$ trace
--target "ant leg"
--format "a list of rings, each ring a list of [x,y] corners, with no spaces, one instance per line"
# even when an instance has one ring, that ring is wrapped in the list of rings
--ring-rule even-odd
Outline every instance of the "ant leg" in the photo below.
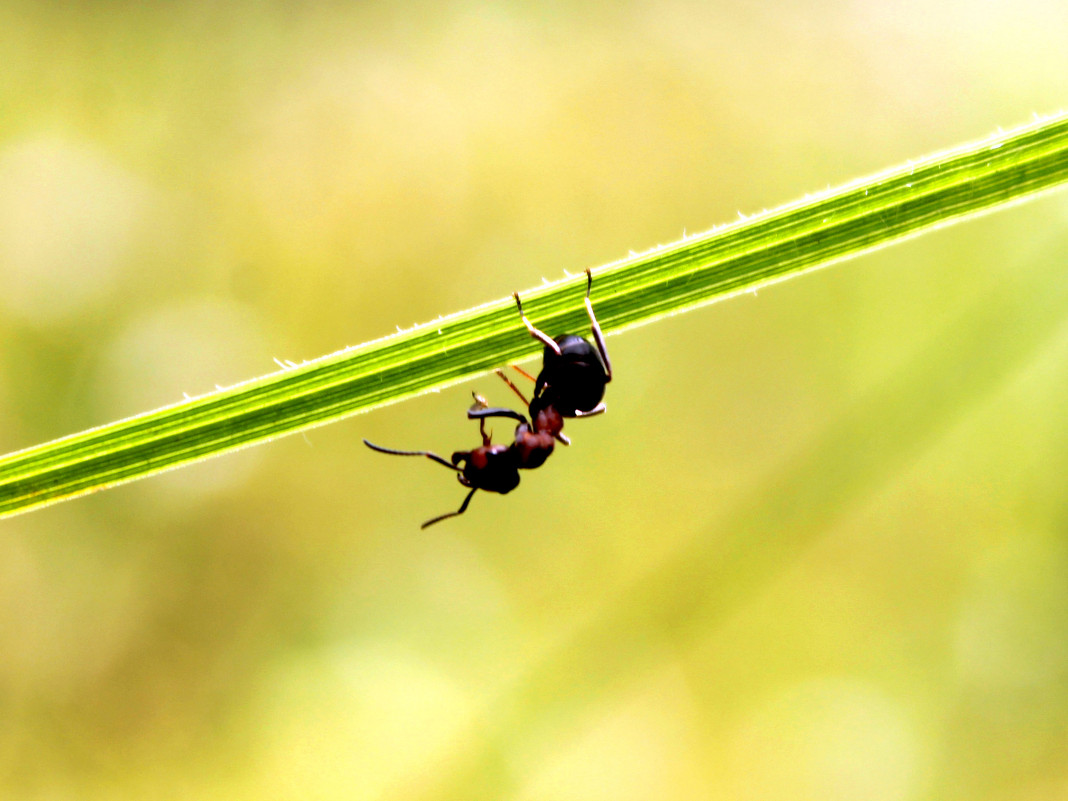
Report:
[[[594,409],[585,412],[576,410],[575,415],[576,418],[585,417],[589,417],[605,413],[607,408],[605,402],[601,401]]]
[[[516,365],[511,365],[513,369],[517,371],[521,375],[533,382],[536,382],[536,378],[518,366]]]
[[[498,376],[502,379],[521,400],[525,406],[529,407],[530,403],[520,390],[516,386],[505,374],[502,370],[498,368],[495,371]]]
[[[565,435],[561,432],[559,432],[553,436],[556,439],[564,445],[569,447],[571,444],[571,440]]]
[[[520,299],[517,292],[513,294],[522,321],[532,337],[540,341],[547,347],[554,351],[558,356],[562,354],[559,346],[554,340],[531,324],[523,312]]]
[[[425,529],[434,524],[443,520],[463,514],[466,510],[470,501],[478,488],[474,488],[468,493],[458,511],[444,514],[427,521],[421,525],[421,529]]]
[[[590,294],[592,286],[592,274],[589,268],[586,271],[588,281],[585,302],[586,307],[591,323],[591,329],[599,353],[606,369],[607,376],[607,380],[611,382],[612,376],[612,370],[610,361],[605,343],[603,334],[594,313],[590,298]]]
[[[441,457],[429,451],[404,451],[385,448],[374,444],[365,439],[363,443],[373,450],[390,455],[413,456],[424,456],[454,471],[461,472],[460,468]]]
[[[483,443],[483,447],[488,447],[492,441],[492,432],[487,435],[485,428],[485,417],[479,417],[480,428],[480,432]]]
[[[485,408],[473,408],[469,409],[467,414],[469,419],[478,419],[482,420],[491,417],[500,417],[512,419],[520,423],[528,423],[526,417],[519,413],[507,408],[501,407],[489,407]]]

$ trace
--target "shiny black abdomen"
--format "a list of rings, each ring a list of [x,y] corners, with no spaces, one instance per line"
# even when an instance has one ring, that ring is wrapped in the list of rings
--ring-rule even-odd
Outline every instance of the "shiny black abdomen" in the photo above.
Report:
[[[544,401],[553,404],[564,417],[574,417],[576,412],[588,412],[594,409],[603,399],[608,376],[604,365],[596,349],[584,338],[574,335],[560,335],[554,340],[560,348],[560,355],[546,345],[543,355],[543,368],[537,379],[535,394]]]

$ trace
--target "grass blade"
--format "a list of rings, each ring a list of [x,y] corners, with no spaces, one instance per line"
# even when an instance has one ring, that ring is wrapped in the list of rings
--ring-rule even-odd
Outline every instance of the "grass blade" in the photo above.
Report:
[[[805,199],[787,206],[658,248],[596,270],[594,302],[604,330],[619,331],[827,265],[952,222],[1019,201],[1068,180],[1068,115],[1059,114]],[[241,384],[5,456],[0,461],[0,517],[131,480],[410,397],[536,354],[539,346],[526,335],[509,297]],[[586,320],[581,300],[586,281],[577,279],[554,282],[523,294],[533,324],[551,331],[584,329]]]

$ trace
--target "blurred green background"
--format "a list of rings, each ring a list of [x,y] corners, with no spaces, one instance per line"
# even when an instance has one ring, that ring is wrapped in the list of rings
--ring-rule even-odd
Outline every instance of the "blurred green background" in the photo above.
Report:
[[[420,533],[419,522],[458,506],[463,490],[435,465],[370,454],[360,440],[448,452],[477,442],[463,413],[475,388],[500,405],[513,399],[489,378],[0,524],[0,796],[4,799],[875,799],[1065,799],[1068,794],[1068,312],[1053,293],[1068,269],[1068,195],[1061,192],[766,290],[608,339],[616,371],[607,416],[568,425],[575,443],[506,498],[479,493],[466,516]],[[273,358],[302,361],[574,272],[1032,118],[1068,103],[1068,6],[1061,0],[774,3],[255,3],[3,2],[0,10],[0,450],[5,453],[277,369]]]

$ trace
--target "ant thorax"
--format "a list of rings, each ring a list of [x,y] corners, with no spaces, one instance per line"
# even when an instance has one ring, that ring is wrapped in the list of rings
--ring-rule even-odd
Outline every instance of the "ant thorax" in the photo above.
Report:
[[[534,469],[543,465],[548,458],[553,452],[555,445],[553,433],[545,431],[532,431],[528,425],[524,423],[516,427],[514,447],[517,455],[518,467],[522,469]]]

